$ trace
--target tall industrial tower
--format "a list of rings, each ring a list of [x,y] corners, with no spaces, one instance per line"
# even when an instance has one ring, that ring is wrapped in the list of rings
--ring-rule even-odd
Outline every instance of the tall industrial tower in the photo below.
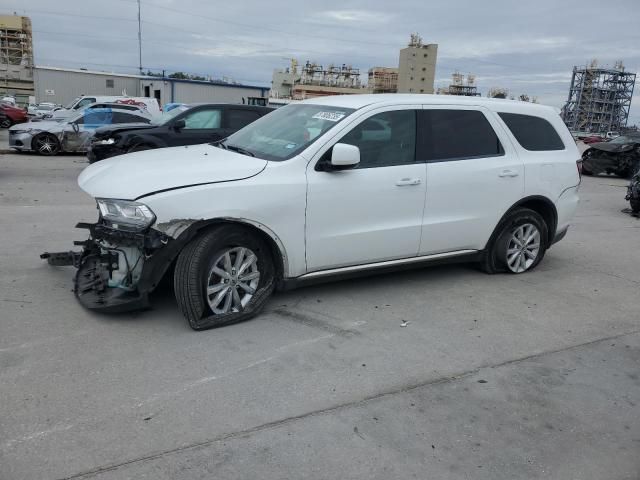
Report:
[[[613,68],[599,68],[595,60],[588,66],[582,68],[574,67],[568,100],[562,111],[562,117],[569,130],[573,132],[602,133],[610,131],[618,131],[627,125],[628,116],[634,88],[636,73],[625,72],[622,62],[618,62]]]
[[[31,21],[28,17],[0,15],[0,94],[10,94],[15,95],[19,102],[24,103],[28,102],[28,97],[34,95],[33,70],[33,50]]]

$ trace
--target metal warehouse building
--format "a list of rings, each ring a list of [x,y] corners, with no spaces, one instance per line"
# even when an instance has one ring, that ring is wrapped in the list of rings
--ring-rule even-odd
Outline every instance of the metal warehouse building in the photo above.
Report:
[[[203,81],[175,79],[164,77],[155,77],[53,67],[37,66],[34,70],[35,95],[37,102],[49,102],[65,105],[80,95],[122,95],[156,97],[162,105],[169,102],[191,103],[202,102],[242,103],[247,97],[268,97],[269,87],[254,86]]]

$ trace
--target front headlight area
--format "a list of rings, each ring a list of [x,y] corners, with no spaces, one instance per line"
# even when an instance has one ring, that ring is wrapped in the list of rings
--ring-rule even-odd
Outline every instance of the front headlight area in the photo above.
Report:
[[[149,227],[155,222],[156,218],[155,214],[145,204],[133,201],[115,199],[97,198],[96,202],[102,218],[105,223],[112,228],[133,231],[141,231]]]
[[[102,274],[100,276],[108,287],[131,291],[135,290],[141,275],[146,258],[164,243],[163,238],[159,237],[160,234],[148,228],[155,222],[156,218],[150,208],[139,202],[125,200],[102,198],[97,198],[96,202],[100,213],[100,221],[92,229],[92,240],[98,249]]]
[[[117,142],[115,138],[107,138],[105,139],[95,139],[92,141],[93,145],[112,145]]]

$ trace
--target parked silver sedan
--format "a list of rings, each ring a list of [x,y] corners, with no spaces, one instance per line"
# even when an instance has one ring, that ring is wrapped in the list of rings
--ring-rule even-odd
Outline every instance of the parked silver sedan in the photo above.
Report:
[[[141,111],[131,111],[126,109],[112,108],[97,108],[79,112],[74,116],[56,121],[41,121],[17,124],[9,129],[9,147],[19,151],[34,151],[42,155],[55,155],[61,152],[85,152],[96,129],[103,126],[130,123],[150,123],[151,116]]]

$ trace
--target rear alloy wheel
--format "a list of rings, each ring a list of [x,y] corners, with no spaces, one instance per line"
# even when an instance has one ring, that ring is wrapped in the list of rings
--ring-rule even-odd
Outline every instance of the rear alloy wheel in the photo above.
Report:
[[[49,156],[56,155],[60,150],[60,144],[58,140],[54,135],[45,133],[40,135],[36,136],[33,142],[33,147],[36,152],[42,155]]]
[[[541,242],[541,237],[540,232],[536,226],[530,223],[526,223],[514,228],[508,241],[506,253],[506,260],[507,266],[512,273],[521,273],[529,269],[535,262],[540,252]]]
[[[542,216],[533,210],[526,208],[518,208],[509,214],[497,227],[490,241],[480,266],[486,273],[494,273],[504,271],[516,274],[520,274],[535,268],[543,258],[547,248],[548,228]]]
[[[178,257],[174,274],[174,288],[178,305],[193,329],[199,330],[223,326],[247,320],[259,313],[273,291],[275,286],[275,271],[270,247],[250,230],[234,225],[219,225],[194,238],[183,250]]]

